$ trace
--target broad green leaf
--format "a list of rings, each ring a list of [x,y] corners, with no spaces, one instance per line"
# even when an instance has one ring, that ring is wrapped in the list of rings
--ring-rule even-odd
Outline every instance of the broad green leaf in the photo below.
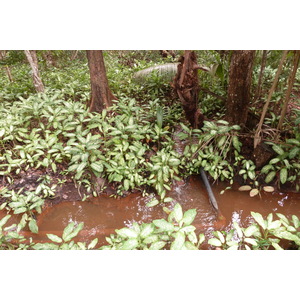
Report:
[[[280,155],[283,155],[284,154],[284,150],[278,145],[273,145],[272,147],[275,152]]]
[[[245,242],[250,244],[254,246],[257,246],[257,241],[255,239],[251,238],[245,238],[244,241]]]
[[[205,239],[205,235],[202,233],[200,234],[199,235],[199,242],[198,243],[199,245],[203,243]]]
[[[272,171],[266,176],[265,181],[266,183],[270,183],[274,178],[276,175],[276,171]]]
[[[5,129],[3,127],[0,131],[0,139],[3,135],[4,137],[5,131]]]
[[[288,174],[287,168],[282,168],[280,171],[280,180],[282,184],[286,183]]]
[[[273,214],[271,213],[269,213],[267,217],[267,223],[268,225],[272,223],[273,219]]]
[[[185,241],[184,245],[187,251],[188,250],[198,250],[198,249],[194,244],[189,241]]]
[[[236,229],[238,237],[241,238],[243,237],[243,233],[238,223],[237,222],[233,222],[233,227]]]
[[[148,244],[153,243],[157,241],[158,241],[159,237],[158,239],[158,235],[154,234],[154,235],[147,236],[143,241],[143,243]]]
[[[219,139],[218,143],[218,147],[221,148],[223,146],[227,139],[227,136],[223,136]]]
[[[141,238],[145,238],[152,234],[155,229],[154,225],[151,222],[150,224],[146,224],[142,230],[140,234]]]
[[[292,149],[289,153],[289,158],[292,159],[296,157],[300,150],[300,148],[296,147]]]
[[[56,235],[52,234],[47,234],[47,237],[52,241],[57,243],[61,243],[62,241],[62,239]]]
[[[68,236],[69,238],[69,236],[73,231],[75,227],[75,223],[73,222],[72,222],[68,224],[65,228],[63,232],[63,233],[62,237],[64,241],[68,241],[66,239],[70,240],[69,239]]]
[[[197,214],[197,213],[196,209],[190,209],[184,213],[183,218],[182,220],[184,225],[190,225],[194,220]]]
[[[216,231],[217,238],[221,241],[222,244],[225,243],[225,239],[223,235],[220,231]]]
[[[286,143],[293,144],[299,146],[300,146],[300,141],[296,139],[288,139],[287,138]]]
[[[270,164],[267,165],[265,165],[261,170],[262,175],[263,174],[267,174],[270,170],[274,170],[274,166]]]
[[[288,226],[287,229],[289,232],[296,232],[298,231],[294,228],[296,227],[291,226]]]
[[[83,221],[82,223],[78,224],[76,228],[68,235],[67,235],[63,238],[65,242],[68,242],[69,241],[78,235],[79,231],[81,231],[84,225]]]
[[[164,203],[166,203],[174,201],[174,199],[170,197],[166,197],[165,199],[164,197]]]
[[[184,244],[185,240],[185,234],[179,231],[175,233],[175,239],[172,243],[170,249],[173,250],[181,250]]]
[[[275,250],[285,250],[283,248],[278,245],[278,243],[272,242],[272,246],[273,246]]]
[[[286,216],[280,213],[276,213],[276,214],[281,220],[284,224],[285,226],[289,226],[289,221]]]
[[[162,241],[158,241],[153,243],[152,243],[149,249],[150,250],[159,250],[163,248],[166,244],[166,242]]]
[[[163,219],[157,219],[159,220],[155,220],[154,219],[153,224],[159,228],[164,231],[173,231],[174,229],[174,225],[170,223]]]
[[[151,201],[146,204],[147,207],[152,207],[157,205],[158,203],[159,205],[159,200],[155,199]]]
[[[175,220],[178,222],[180,222],[183,217],[183,213],[181,205],[178,202],[174,207],[173,211]]]
[[[96,238],[88,245],[87,249],[90,250],[88,249],[93,249],[96,245],[98,242],[98,238]]]
[[[90,166],[92,169],[99,173],[103,172],[103,166],[102,164],[98,162],[93,162],[95,163],[91,163]]]
[[[5,225],[7,221],[11,218],[11,215],[7,215],[1,219],[0,222],[0,230],[4,224]]]
[[[281,221],[280,220],[276,220],[276,221],[269,223],[268,224],[267,229],[270,230],[278,229],[281,225]]]
[[[130,239],[129,239],[123,243],[121,247],[120,246],[119,250],[131,250],[135,249],[138,245],[138,242],[136,238],[132,238]]]
[[[239,247],[237,243],[233,245],[226,249],[229,250],[238,250],[238,246]]]
[[[189,226],[185,226],[180,229],[181,232],[188,233],[195,231],[196,227],[192,225],[187,225]]]
[[[269,161],[269,165],[277,164],[280,160],[281,159],[277,157],[275,158],[274,158]]]
[[[25,207],[20,207],[22,208],[18,208],[14,210],[14,214],[19,214],[23,213],[27,211],[27,208]]]
[[[190,231],[187,235],[188,238],[190,242],[195,243],[193,244],[197,243],[198,239],[197,241],[197,236],[195,232],[193,230],[191,233]]]
[[[76,169],[77,173],[80,173],[82,171],[84,171],[82,170],[86,167],[87,163],[85,162],[81,162],[78,166],[77,171]]]
[[[59,248],[59,246],[52,243],[38,243],[34,245],[33,246],[32,248],[36,250],[58,250]]]
[[[275,231],[274,234],[275,236],[280,238],[283,239],[294,241],[299,245],[300,245],[300,238],[295,234],[291,233],[287,231],[281,232]]]
[[[212,238],[208,240],[208,244],[212,245],[213,246],[219,247],[223,245],[222,244],[220,240],[216,238]]]
[[[169,161],[169,165],[172,166],[176,166],[180,165],[180,160],[175,158],[170,158]]]
[[[38,227],[35,219],[31,219],[29,223],[29,228],[31,231],[32,232],[37,234],[38,232]]]
[[[136,238],[138,235],[138,233],[132,229],[128,228],[121,228],[123,229],[115,230],[117,234],[118,234],[124,238]]]
[[[258,231],[259,231],[259,230],[256,225],[251,225],[245,229],[244,232],[245,236],[248,237],[252,236],[252,235]]]
[[[114,174],[113,179],[113,181],[120,182],[122,181],[123,177],[123,175],[119,174]]]
[[[123,183],[124,187],[125,190],[128,191],[130,186],[130,181],[127,179],[125,179]]]
[[[239,141],[237,136],[233,136],[232,141],[234,148],[239,152],[240,152],[240,148],[241,144]]]
[[[259,194],[259,190],[257,189],[252,189],[250,192],[250,197],[253,197]]]
[[[241,186],[237,189],[240,191],[249,191],[253,188],[249,185],[243,185],[245,186]]]
[[[266,221],[265,221],[260,213],[252,212],[251,213],[252,216],[258,224],[265,230],[267,226],[266,223]]]
[[[299,219],[296,215],[292,215],[292,220],[295,228],[296,228],[300,227],[300,223]]]
[[[264,186],[263,189],[265,192],[274,192],[275,188],[274,190],[274,187],[270,186]]]

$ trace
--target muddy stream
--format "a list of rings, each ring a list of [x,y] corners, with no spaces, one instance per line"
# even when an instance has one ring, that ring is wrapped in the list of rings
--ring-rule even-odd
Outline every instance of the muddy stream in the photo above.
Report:
[[[221,195],[220,192],[226,187],[223,183],[212,186],[220,210],[225,219],[220,220],[209,202],[207,193],[203,183],[199,176],[191,176],[185,184],[174,187],[167,196],[174,198],[175,203],[162,204],[148,208],[145,204],[150,201],[150,197],[144,197],[140,194],[132,194],[126,197],[117,199],[106,196],[100,196],[96,198],[90,198],[85,201],[70,201],[57,204],[45,209],[42,214],[37,216],[37,221],[39,228],[39,233],[35,234],[25,231],[21,232],[26,236],[32,236],[34,242],[50,242],[47,238],[46,233],[52,233],[61,236],[64,228],[71,222],[79,223],[84,221],[84,228],[79,234],[75,240],[84,242],[88,242],[97,237],[99,241],[97,247],[106,244],[105,237],[110,235],[115,230],[125,226],[129,226],[134,222],[150,222],[155,219],[163,218],[167,218],[167,214],[163,211],[162,207],[166,206],[171,209],[178,201],[182,206],[184,211],[192,208],[196,208],[197,214],[193,224],[197,229],[196,233],[205,233],[206,237],[206,241],[211,237],[214,230],[222,230],[229,231],[232,227],[234,220],[243,227],[249,226],[252,220],[250,213],[252,211],[259,212],[265,217],[271,212],[284,214],[288,217],[294,214],[300,217],[300,193],[278,193],[280,192],[267,193],[262,191],[260,196],[250,197],[248,192],[239,192],[235,186]],[[204,245],[203,249],[209,249],[209,245]]]

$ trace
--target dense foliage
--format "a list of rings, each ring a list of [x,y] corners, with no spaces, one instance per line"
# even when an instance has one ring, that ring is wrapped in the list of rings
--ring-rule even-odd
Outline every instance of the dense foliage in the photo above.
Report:
[[[176,62],[172,57],[162,58],[157,51],[106,51],[104,56],[110,88],[117,99],[113,106],[98,113],[88,112],[87,105],[90,94],[89,74],[85,54],[80,50],[76,59],[70,60],[71,51],[52,51],[56,66],[50,66],[42,51],[38,52],[40,72],[46,89],[45,93],[35,94],[29,68],[22,51],[8,51],[6,58],[0,64],[11,69],[13,82],[9,81],[4,72],[0,73],[0,177],[3,183],[0,188],[1,209],[22,216],[20,223],[2,231],[2,248],[65,249],[94,249],[96,241],[87,246],[83,243],[68,242],[82,229],[82,225],[70,225],[62,237],[50,235],[49,239],[57,245],[22,244],[23,238],[18,234],[26,225],[34,233],[38,232],[36,215],[41,213],[46,201],[51,201],[58,187],[71,178],[77,186],[84,188],[84,199],[91,194],[96,195],[104,191],[109,185],[114,191],[113,196],[121,196],[131,191],[137,190],[154,195],[153,200],[147,204],[152,207],[161,201],[168,202],[174,200],[166,195],[173,183],[193,174],[198,174],[201,166],[214,181],[220,180],[232,184],[236,178],[257,190],[267,184],[290,184],[299,190],[300,167],[300,110],[296,92],[279,142],[272,142],[272,134],[278,122],[278,113],[288,74],[286,67],[273,100],[273,104],[266,118],[264,132],[266,144],[272,152],[272,158],[264,165],[259,167],[245,149],[246,136],[252,136],[254,131],[242,132],[239,125],[231,125],[224,120],[226,114],[223,99],[226,95],[230,54],[217,51],[198,51],[199,62],[207,67],[208,72],[199,71],[201,86],[199,106],[207,118],[202,129],[192,129],[186,121],[181,106],[172,90],[167,72],[151,72],[140,80],[133,78],[136,72],[153,66]],[[174,212],[169,217],[168,221],[156,220],[149,224],[135,225],[133,229],[120,230],[108,240],[112,249],[158,249],[166,247],[173,249],[199,248],[204,238],[197,239],[191,226],[193,210],[182,215],[180,206],[175,206]],[[292,240],[299,246],[299,238],[295,232],[299,227],[299,221],[295,215],[291,224],[282,215],[277,223],[269,216],[265,227],[256,213],[254,218],[263,229],[272,229],[273,240],[266,246],[260,241],[269,239],[270,233],[259,235],[257,227],[249,229],[236,228],[239,239],[247,244],[232,241],[233,233],[216,232],[216,240],[210,241],[212,245],[225,248],[267,248],[271,245],[275,248],[279,248],[277,237]],[[262,90],[267,91],[276,70],[279,51],[270,51]],[[31,174],[39,174],[32,189],[20,188],[20,181]],[[258,50],[253,75],[253,90],[258,81],[261,54]],[[260,114],[262,99],[256,99],[252,106],[252,113]],[[1,220],[0,230],[9,219],[9,215]],[[11,243],[12,239],[19,240],[19,246]],[[177,225],[172,225],[173,214]],[[95,178],[103,179],[101,185]],[[128,242],[127,237],[136,240]],[[294,86],[300,81],[299,75]]]

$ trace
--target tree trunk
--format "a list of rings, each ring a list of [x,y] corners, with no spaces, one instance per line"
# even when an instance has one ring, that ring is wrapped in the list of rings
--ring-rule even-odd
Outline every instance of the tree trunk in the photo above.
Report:
[[[204,118],[199,109],[198,106],[199,84],[198,79],[198,69],[200,68],[197,64],[197,58],[195,52],[190,50],[185,50],[184,55],[179,59],[180,63],[178,66],[177,73],[173,82],[173,86],[176,91],[178,95],[185,113],[187,120],[189,121],[193,128],[198,128],[202,127]]]
[[[40,77],[38,66],[38,62],[35,50],[24,50],[25,54],[30,65],[32,70],[33,81],[35,88],[38,93],[40,92],[44,92],[44,86]]]
[[[293,67],[290,74],[289,79],[288,88],[286,94],[285,100],[282,109],[280,119],[278,124],[277,131],[275,139],[276,142],[278,140],[280,131],[282,127],[283,122],[286,114],[288,104],[290,100],[290,97],[291,93],[294,83],[298,67],[299,63],[300,55],[300,51],[298,50],[299,51],[295,51],[294,61],[293,63]]]
[[[5,66],[6,73],[8,77],[10,82],[13,82],[13,79],[9,66]],[[4,59],[6,54],[6,51],[0,51],[0,60]]]
[[[57,63],[52,53],[51,54],[51,50],[46,50],[48,51],[43,51],[43,56],[46,61],[47,66],[57,67]]]
[[[86,52],[87,54],[88,64],[90,72],[91,90],[91,96],[89,104],[89,111],[94,112],[100,112],[104,109],[112,105],[112,100],[117,99],[111,92],[109,88],[104,61],[103,59],[103,55],[101,50],[87,50]]]
[[[262,87],[262,80],[264,72],[265,66],[266,66],[267,54],[267,50],[263,50],[263,54],[262,58],[260,74],[259,73],[259,78],[256,92],[255,96],[255,100],[258,100],[260,98]]]
[[[226,109],[227,113],[226,118],[229,123],[239,125],[243,128],[247,120],[248,110],[250,100],[250,93],[252,78],[252,70],[255,52],[256,51],[250,50],[241,50],[243,51],[236,50],[238,51],[233,51],[231,59],[229,75],[229,81],[227,98]]]
[[[74,50],[71,57],[71,60],[75,60],[76,57],[78,53],[78,50]]]
[[[266,114],[268,109],[269,104],[278,82],[279,77],[281,73],[283,66],[285,60],[288,52],[287,50],[284,50],[276,73],[275,76],[272,86],[269,92],[267,100],[263,108],[263,109],[260,120],[255,133],[254,140],[254,150],[261,141],[261,133],[262,127],[264,120]]]

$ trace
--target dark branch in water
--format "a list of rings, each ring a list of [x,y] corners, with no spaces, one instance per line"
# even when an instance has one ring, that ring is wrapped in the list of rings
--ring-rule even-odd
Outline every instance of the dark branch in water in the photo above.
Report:
[[[209,196],[209,199],[212,205],[217,212],[218,210],[218,205],[215,197],[212,190],[206,174],[202,167],[201,169],[200,167],[200,171],[201,177],[203,181]]]

